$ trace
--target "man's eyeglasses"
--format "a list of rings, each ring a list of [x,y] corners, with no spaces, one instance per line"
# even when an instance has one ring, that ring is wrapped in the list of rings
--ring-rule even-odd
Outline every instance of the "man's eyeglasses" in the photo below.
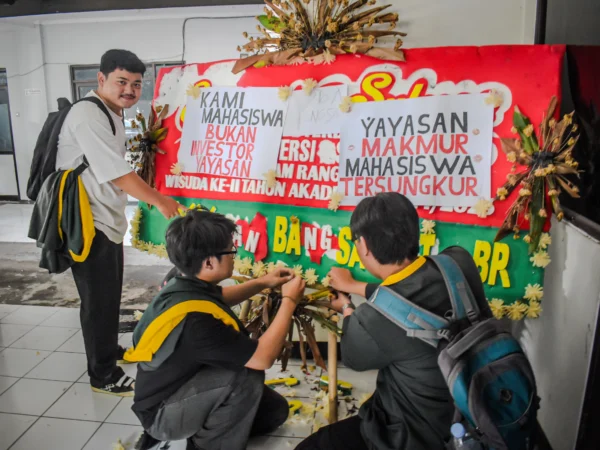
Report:
[[[229,251],[218,252],[214,254],[216,255],[214,256],[232,255],[237,255],[238,251],[237,247],[233,245],[233,249]]]

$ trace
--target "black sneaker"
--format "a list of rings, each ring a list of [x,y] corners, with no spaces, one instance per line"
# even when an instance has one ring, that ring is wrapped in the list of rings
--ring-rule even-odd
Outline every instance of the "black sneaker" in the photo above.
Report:
[[[91,388],[95,392],[113,395],[123,397],[133,397],[134,393],[135,379],[132,378],[124,374],[121,368],[119,375],[121,376],[114,382],[105,384],[104,386],[96,386],[92,385]]]
[[[134,450],[148,450],[152,448],[161,442],[150,435],[145,431],[140,436],[134,446]]]
[[[123,347],[119,345],[118,347],[117,356],[117,363],[120,364],[132,364],[133,362],[124,359],[124,354],[126,353],[126,349]]]

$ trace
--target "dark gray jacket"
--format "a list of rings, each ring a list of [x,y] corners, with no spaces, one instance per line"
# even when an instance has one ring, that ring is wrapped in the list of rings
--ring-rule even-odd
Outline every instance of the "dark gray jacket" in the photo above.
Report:
[[[361,371],[379,369],[375,394],[360,408],[361,432],[370,449],[377,450],[435,450],[444,448],[444,441],[449,438],[451,422],[454,410],[452,398],[438,366],[436,349],[415,338],[409,338],[403,330],[374,309],[362,304],[352,315],[344,320],[341,344],[342,359],[345,365],[354,370]],[[421,306],[441,316],[451,309],[450,302],[442,276],[433,262],[420,258],[405,272],[407,276],[397,276],[388,287]],[[442,252],[451,256],[461,267],[484,315],[491,316],[477,268],[467,251],[459,247],[453,247]],[[367,298],[373,293],[378,285],[368,285]]]

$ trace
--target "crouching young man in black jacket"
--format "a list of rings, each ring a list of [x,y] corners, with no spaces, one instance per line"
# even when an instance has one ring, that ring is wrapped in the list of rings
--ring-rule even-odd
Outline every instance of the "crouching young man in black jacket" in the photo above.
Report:
[[[339,294],[333,305],[344,317],[341,345],[342,360],[347,367],[359,371],[378,369],[377,386],[373,396],[362,405],[358,415],[321,429],[297,446],[298,450],[442,450],[449,435],[454,408],[451,396],[437,363],[436,349],[417,339],[408,337],[405,331],[368,305],[354,306],[347,296]],[[416,209],[406,197],[397,193],[383,193],[361,201],[353,212],[350,225],[353,239],[362,263],[370,273],[383,281],[381,285],[387,286],[418,305],[441,316],[452,308],[443,278],[433,262],[419,256],[419,220]],[[479,273],[472,258],[467,251],[459,247],[451,247],[441,252],[452,257],[462,270],[484,316],[491,317]],[[341,292],[370,297],[379,285],[357,282],[346,269],[334,268],[330,273],[332,287]]]
[[[183,275],[172,278],[150,304],[134,332],[134,346],[124,355],[127,360],[139,362],[133,409],[146,431],[138,448],[148,448],[157,441],[188,439],[187,449],[221,450],[241,450],[246,448],[249,436],[267,433],[284,423],[288,416],[289,407],[286,399],[264,385],[265,369],[270,368],[281,351],[295,308],[303,295],[304,281],[286,269],[279,269],[261,278],[238,285],[221,288],[218,283],[232,276],[234,259],[237,250],[233,244],[234,223],[220,214],[191,210],[183,217],[171,222],[166,236],[168,257]],[[266,333],[258,340],[252,340],[230,307],[268,288],[281,286],[283,295],[281,307]]]

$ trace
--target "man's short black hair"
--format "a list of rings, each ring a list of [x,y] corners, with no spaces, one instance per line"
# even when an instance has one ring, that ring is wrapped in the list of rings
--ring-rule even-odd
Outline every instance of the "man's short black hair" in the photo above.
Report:
[[[126,70],[131,73],[144,75],[146,71],[146,65],[133,53],[127,50],[113,49],[108,51],[101,57],[100,70],[106,77],[111,73],[118,69]]]
[[[353,240],[363,237],[369,249],[373,254],[374,258],[381,264],[387,264],[402,263],[405,259],[414,260],[419,254],[419,218],[416,210],[412,203],[403,194],[388,192],[364,199],[359,203],[352,214],[350,224]]]
[[[170,260],[185,276],[194,277],[200,272],[203,262],[208,258],[221,252],[230,250],[233,240],[233,233],[238,230],[233,221],[221,214],[195,210],[189,210],[185,216],[175,219],[169,226],[166,233],[166,248]]]

